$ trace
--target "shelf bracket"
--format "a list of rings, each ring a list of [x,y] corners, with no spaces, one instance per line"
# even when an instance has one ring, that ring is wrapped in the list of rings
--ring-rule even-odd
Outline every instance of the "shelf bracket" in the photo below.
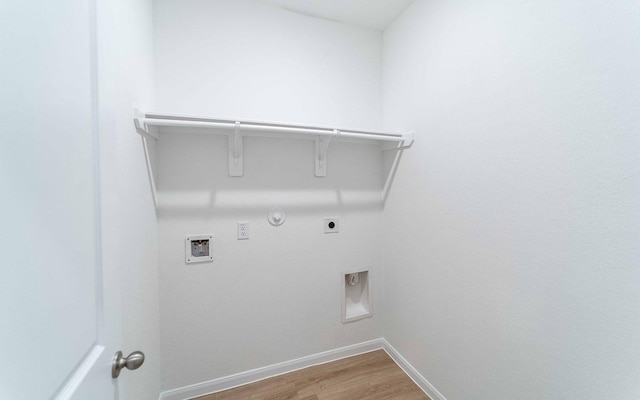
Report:
[[[392,145],[383,145],[382,147],[382,151],[386,151],[395,150],[397,151],[406,149],[412,146],[412,145],[414,141],[414,132],[408,132],[410,133],[406,133],[402,136],[403,140],[401,142],[390,144]]]
[[[236,121],[233,134],[228,137],[229,165],[229,176],[235,177],[239,177],[243,176],[243,138],[239,131],[240,131],[240,122]]]
[[[138,109],[134,107],[134,124],[137,132],[144,137],[150,137],[158,141],[159,136],[155,128],[157,127],[152,127],[148,126],[145,122],[145,114]]]
[[[401,144],[401,148],[403,149],[411,147],[414,141],[414,132],[409,132],[403,135],[403,140]]]
[[[327,172],[327,152],[331,137],[320,135],[315,140],[315,176],[320,177],[325,177]],[[334,134],[338,134],[338,130],[334,130]]]

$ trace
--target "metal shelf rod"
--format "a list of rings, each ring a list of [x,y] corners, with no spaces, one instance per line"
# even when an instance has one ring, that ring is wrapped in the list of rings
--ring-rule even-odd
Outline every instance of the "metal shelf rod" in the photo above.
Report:
[[[376,133],[371,132],[363,133],[357,131],[341,130],[330,128],[293,127],[285,125],[276,125],[271,123],[265,124],[261,124],[254,122],[244,122],[240,121],[238,126],[235,121],[223,122],[196,121],[168,119],[148,118],[141,118],[139,123],[149,126],[179,127],[196,128],[208,128],[229,130],[233,131],[237,128],[244,131],[267,132],[296,133],[295,134],[330,136],[337,138],[341,137],[350,138],[398,142],[402,142],[406,139],[402,134]],[[229,134],[229,132],[210,132],[213,134]]]

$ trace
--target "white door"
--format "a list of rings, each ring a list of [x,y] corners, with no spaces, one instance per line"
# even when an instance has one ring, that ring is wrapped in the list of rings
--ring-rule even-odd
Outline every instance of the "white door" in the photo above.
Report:
[[[121,317],[114,287],[117,280],[102,268],[97,112],[95,27],[94,4],[91,0],[36,1],[24,0],[0,0],[0,387],[0,399],[12,400],[69,399],[113,400],[119,398],[117,382],[111,379],[110,362],[120,342],[118,323]]]

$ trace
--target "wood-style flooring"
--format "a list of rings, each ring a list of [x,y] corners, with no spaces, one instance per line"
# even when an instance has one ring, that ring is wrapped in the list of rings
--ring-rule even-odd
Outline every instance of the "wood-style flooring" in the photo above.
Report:
[[[246,399],[255,400],[386,400],[390,399],[411,400],[430,400],[418,387],[396,364],[383,350],[376,351],[304,369],[224,391],[197,398],[197,400],[242,400]]]

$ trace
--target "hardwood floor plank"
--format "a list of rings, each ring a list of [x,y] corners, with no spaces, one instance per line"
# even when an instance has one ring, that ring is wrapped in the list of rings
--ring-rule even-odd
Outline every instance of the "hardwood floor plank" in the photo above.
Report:
[[[236,400],[240,399],[255,400],[389,400],[393,399],[404,400],[431,400],[420,389],[395,363],[382,349],[372,352],[335,361],[330,363],[314,366],[232,389],[200,397],[194,400]]]

